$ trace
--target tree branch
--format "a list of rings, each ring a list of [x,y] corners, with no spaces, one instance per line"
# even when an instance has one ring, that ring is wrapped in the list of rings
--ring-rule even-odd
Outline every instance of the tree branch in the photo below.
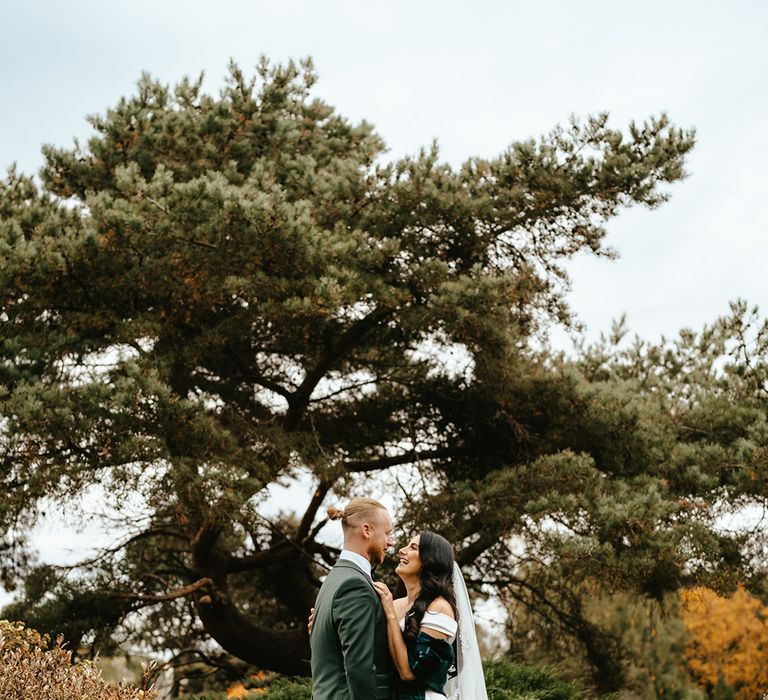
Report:
[[[326,495],[333,485],[333,481],[321,481],[314,493],[300,524],[296,536],[296,541],[300,546],[304,544],[308,538],[311,526],[315,516]]]
[[[268,549],[245,556],[241,557],[228,557],[226,573],[234,573],[250,571],[275,563],[281,563],[289,560],[295,558],[296,554],[295,550],[288,541],[282,541]]]
[[[288,400],[293,396],[291,391],[280,384],[276,381],[255,372],[249,367],[232,347],[226,347],[226,355],[233,360],[239,369],[243,379],[249,380],[264,388],[274,392]]]
[[[367,333],[378,325],[390,312],[385,309],[376,309],[367,316],[352,325],[334,344],[331,339],[326,339],[325,346],[315,366],[309,370],[301,384],[289,398],[289,407],[284,420],[284,428],[288,431],[294,431],[299,424],[310,399],[312,392],[323,377],[336,363],[339,359],[358,343]]]
[[[439,449],[419,451],[415,450],[400,454],[371,460],[354,460],[343,463],[349,472],[368,472],[416,462],[453,456],[461,453],[460,448],[439,448]]]
[[[213,589],[214,585],[212,580],[208,577],[204,577],[189,585],[181,588],[176,589],[165,594],[155,595],[138,594],[123,592],[119,592],[109,593],[114,597],[148,603],[168,601],[187,596],[203,588]]]

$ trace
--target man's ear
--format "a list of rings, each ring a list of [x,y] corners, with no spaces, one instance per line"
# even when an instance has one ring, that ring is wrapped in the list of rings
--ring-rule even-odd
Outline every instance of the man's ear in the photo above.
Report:
[[[371,537],[371,527],[369,523],[363,523],[361,526],[361,531],[363,535],[366,539]]]

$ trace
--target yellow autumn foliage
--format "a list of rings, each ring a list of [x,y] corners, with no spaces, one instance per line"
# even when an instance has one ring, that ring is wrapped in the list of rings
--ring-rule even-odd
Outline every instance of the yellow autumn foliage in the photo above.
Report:
[[[239,681],[230,686],[227,690],[226,694],[227,698],[242,698],[246,697],[249,693],[248,689]]]
[[[266,688],[247,688],[242,682],[238,681],[228,687],[226,694],[227,698],[252,698],[266,693]],[[267,678],[267,674],[265,672],[261,671],[256,674],[250,676],[252,679],[262,681]]]
[[[738,700],[760,700],[768,691],[768,608],[741,587],[730,597],[721,597],[708,588],[699,588],[686,589],[682,594],[682,617],[692,638],[686,648],[686,658],[691,672],[700,684],[706,687],[714,687],[720,678],[736,690]]]

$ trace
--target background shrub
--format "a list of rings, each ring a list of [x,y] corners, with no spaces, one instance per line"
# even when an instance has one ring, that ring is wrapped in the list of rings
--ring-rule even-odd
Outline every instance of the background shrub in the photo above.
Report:
[[[13,622],[6,620],[0,620],[0,648],[4,651],[15,649],[23,649],[27,651],[31,649],[36,648],[44,650],[48,648],[50,640],[49,635],[42,635],[33,629],[26,628],[23,622],[17,621]]]
[[[593,697],[580,682],[562,679],[553,669],[515,663],[506,659],[486,661],[484,667],[489,700],[586,700]],[[610,700],[610,696],[602,696],[602,700]]]
[[[241,696],[245,698],[264,700],[311,700],[311,680],[307,678],[279,678],[264,686],[254,686],[248,695]],[[190,696],[185,696],[185,700],[226,700],[226,693],[207,693]]]
[[[0,621],[0,698],[12,698],[16,700],[154,700],[155,694],[150,690],[123,685],[110,684],[104,681],[98,668],[90,662],[72,664],[69,652],[63,648],[60,639],[50,648],[48,638],[24,627],[22,623]]]
[[[484,664],[489,700],[591,700],[595,697],[580,682],[562,679],[554,669],[515,663],[506,659],[489,661]],[[253,694],[243,697],[269,700],[311,700],[311,680],[303,678],[280,678],[268,684],[265,693]],[[191,695],[185,700],[225,700],[226,694]],[[602,696],[601,700],[611,700],[611,696]]]

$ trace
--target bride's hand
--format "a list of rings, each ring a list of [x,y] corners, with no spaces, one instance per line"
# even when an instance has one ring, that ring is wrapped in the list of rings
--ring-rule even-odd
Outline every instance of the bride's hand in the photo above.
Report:
[[[316,608],[312,607],[308,619],[307,627],[309,635],[310,634],[311,634],[315,609]]]
[[[393,619],[396,619],[393,597],[389,589],[383,582],[375,581],[373,585],[381,600],[384,611],[386,616]]]

